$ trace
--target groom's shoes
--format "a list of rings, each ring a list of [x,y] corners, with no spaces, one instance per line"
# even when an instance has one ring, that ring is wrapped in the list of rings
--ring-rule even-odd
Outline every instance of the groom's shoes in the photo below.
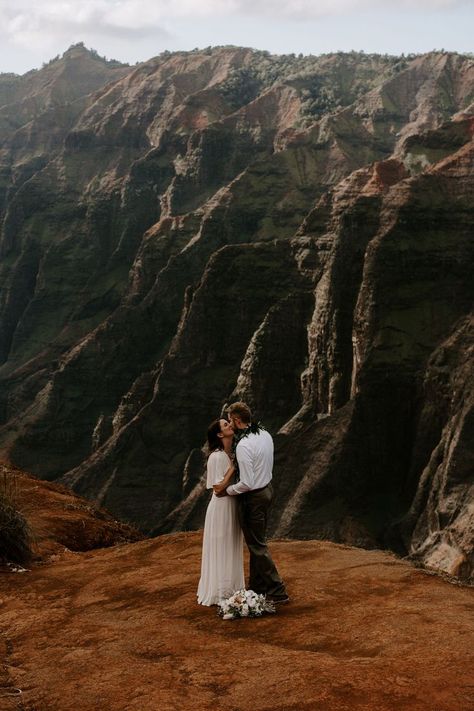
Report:
[[[290,602],[290,599],[288,595],[278,596],[267,595],[266,600],[276,605],[279,604],[285,604]]]

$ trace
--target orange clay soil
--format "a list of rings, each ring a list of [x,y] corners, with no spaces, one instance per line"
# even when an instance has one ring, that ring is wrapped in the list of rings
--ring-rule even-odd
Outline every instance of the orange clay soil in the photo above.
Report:
[[[36,478],[3,462],[0,462],[0,484],[5,478],[8,483],[8,490],[13,493],[13,504],[27,519],[33,538],[33,554],[35,560],[46,559],[52,554],[63,551],[66,546],[69,550],[84,551],[112,545],[119,543],[139,540],[145,538],[136,529],[114,519],[108,511],[97,507],[89,501],[76,495],[67,487]]]
[[[414,568],[388,554],[315,541],[275,541],[270,544],[293,601],[266,618],[224,621],[217,617],[215,608],[198,607],[195,596],[200,567],[201,533],[182,533],[80,553],[63,550],[25,573],[3,572],[0,576],[0,652],[5,656],[0,675],[0,709],[7,711],[386,711],[474,711],[474,592]]]

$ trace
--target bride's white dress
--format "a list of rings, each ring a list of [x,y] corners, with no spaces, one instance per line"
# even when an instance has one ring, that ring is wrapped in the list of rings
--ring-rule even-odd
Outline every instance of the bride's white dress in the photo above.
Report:
[[[245,587],[243,564],[243,535],[238,521],[236,496],[217,497],[214,492],[207,508],[204,528],[201,573],[197,594],[199,604],[208,606],[216,604],[222,599],[228,597],[235,591]],[[231,465],[228,455],[222,450],[211,452],[207,464],[207,489],[220,482]]]

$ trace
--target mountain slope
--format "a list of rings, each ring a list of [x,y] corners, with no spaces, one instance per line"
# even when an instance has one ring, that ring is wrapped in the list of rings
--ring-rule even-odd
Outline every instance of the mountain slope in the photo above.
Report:
[[[435,525],[425,517],[439,514],[447,502],[433,483],[452,474],[424,474],[445,425],[443,405],[458,382],[454,377],[436,391],[429,390],[437,351],[453,339],[461,361],[469,345],[464,326],[472,306],[472,186],[474,61],[451,53],[433,53],[409,59],[354,54],[293,58],[229,47],[163,55],[135,67],[101,65],[101,72],[85,96],[85,79],[53,105],[49,86],[71,62],[79,62],[83,78],[97,60],[82,49],[37,73],[42,99],[41,110],[4,137],[1,158],[2,192],[0,259],[0,444],[5,457],[47,479],[60,479],[147,530],[164,531],[202,523],[202,445],[207,424],[231,398],[245,397],[278,436],[275,476],[277,499],[271,526],[284,535],[330,537],[369,546],[388,545],[469,579],[474,569],[468,473],[464,468],[457,499],[456,522],[441,515]],[[468,413],[455,396],[449,417],[453,428],[462,409],[460,436],[468,438]],[[9,82],[5,106],[16,106]]]

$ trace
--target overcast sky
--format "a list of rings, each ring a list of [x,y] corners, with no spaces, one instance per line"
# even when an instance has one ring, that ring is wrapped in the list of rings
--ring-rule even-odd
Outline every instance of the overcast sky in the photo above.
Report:
[[[133,63],[155,56],[165,49],[172,50],[230,44],[266,49],[274,53],[318,53],[351,49],[395,54],[428,51],[442,48],[464,52],[474,51],[474,0],[0,0],[0,70],[22,73],[63,52],[69,45],[82,41],[106,57]]]

